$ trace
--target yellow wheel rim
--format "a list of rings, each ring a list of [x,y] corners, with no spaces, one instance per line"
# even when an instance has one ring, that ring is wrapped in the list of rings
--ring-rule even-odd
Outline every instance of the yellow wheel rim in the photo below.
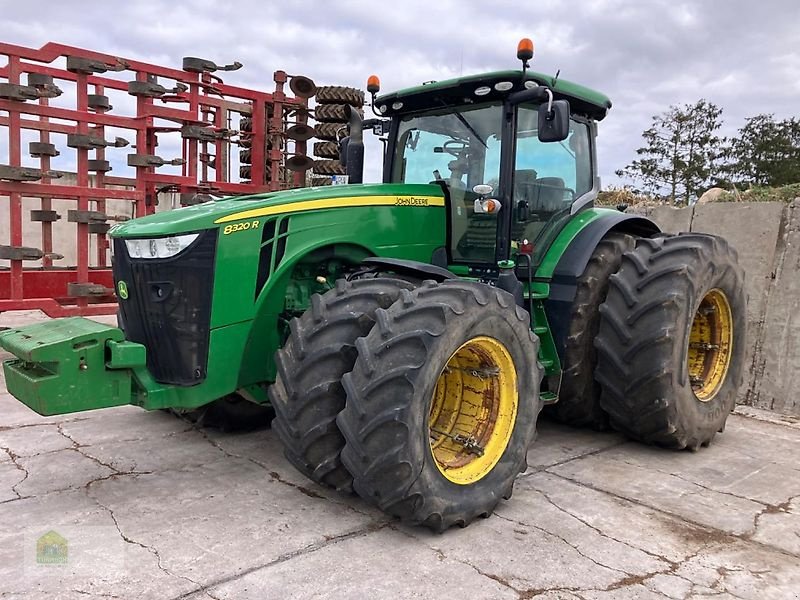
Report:
[[[690,381],[695,396],[702,402],[708,402],[716,395],[725,379],[729,367],[733,341],[733,323],[730,305],[724,293],[718,289],[713,289],[704,296],[696,312],[691,326],[687,356],[687,364]]]
[[[430,445],[435,464],[444,477],[455,484],[466,485],[479,481],[491,471],[503,456],[514,429],[518,407],[517,376],[512,357],[504,345],[490,337],[481,336],[470,339],[455,351],[440,374],[433,394],[429,416],[429,429]]]

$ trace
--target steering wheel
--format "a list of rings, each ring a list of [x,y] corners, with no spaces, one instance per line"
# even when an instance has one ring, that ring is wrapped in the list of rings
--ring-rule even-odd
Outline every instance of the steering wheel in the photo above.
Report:
[[[469,147],[466,141],[460,140],[456,140],[452,139],[445,142],[442,147],[442,150],[447,153],[452,155],[457,158],[461,158],[463,154]]]

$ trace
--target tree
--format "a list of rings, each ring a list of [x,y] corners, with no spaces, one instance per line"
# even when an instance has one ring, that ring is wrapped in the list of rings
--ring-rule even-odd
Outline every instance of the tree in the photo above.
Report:
[[[637,150],[639,158],[615,173],[620,177],[625,177],[641,182],[643,191],[656,195],[668,197],[672,203],[687,203],[707,187],[721,155],[721,139],[716,132],[722,126],[721,115],[723,110],[714,104],[702,99],[693,104],[687,104],[681,107],[673,105],[665,112],[652,118],[652,126],[642,133],[645,145]]]
[[[728,163],[726,170],[734,183],[764,186],[781,186],[800,182],[800,120],[793,118],[776,121],[773,114],[761,114],[747,119],[745,125],[738,130],[738,135],[731,140],[726,152]]]

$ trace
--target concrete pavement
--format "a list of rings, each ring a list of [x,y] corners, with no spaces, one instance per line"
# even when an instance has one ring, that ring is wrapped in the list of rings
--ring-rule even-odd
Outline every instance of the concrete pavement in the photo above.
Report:
[[[501,504],[495,516],[440,535],[398,524],[362,501],[320,488],[296,472],[282,456],[280,445],[271,430],[235,435],[199,429],[164,412],[150,413],[127,407],[42,419],[8,395],[0,381],[0,596],[7,598],[245,598],[428,598],[655,599],[744,598],[756,600],[800,598],[800,422],[748,408],[731,417],[726,432],[697,454],[664,451],[629,442],[617,434],[576,431],[549,423],[541,423],[539,439],[529,452],[530,469],[518,480],[512,499]],[[47,564],[36,544],[52,531],[70,552],[65,564]]]

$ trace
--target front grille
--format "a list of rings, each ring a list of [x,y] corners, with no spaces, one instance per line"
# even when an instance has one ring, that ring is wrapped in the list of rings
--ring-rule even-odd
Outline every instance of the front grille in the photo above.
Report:
[[[203,231],[189,247],[174,257],[166,259],[130,259],[123,239],[114,239],[114,254],[113,269],[115,285],[124,280],[128,291],[128,299],[119,298],[120,324],[129,340],[143,344],[147,349],[147,368],[158,382],[183,386],[197,384],[206,378],[217,229]]]

